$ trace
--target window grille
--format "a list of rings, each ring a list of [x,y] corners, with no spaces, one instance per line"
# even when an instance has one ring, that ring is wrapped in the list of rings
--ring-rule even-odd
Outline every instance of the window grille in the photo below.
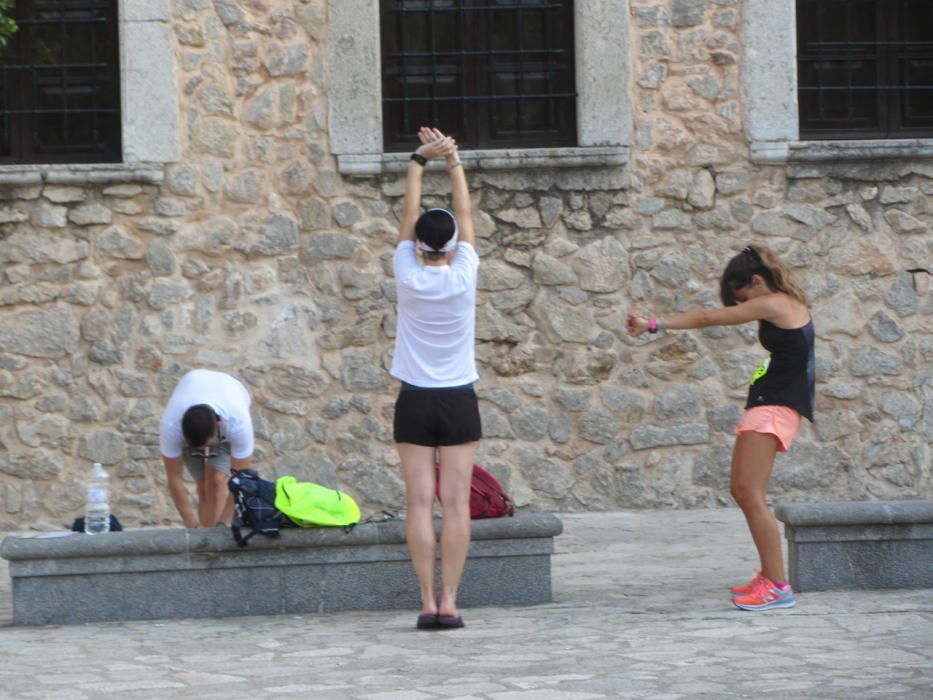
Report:
[[[455,137],[462,148],[576,146],[576,109],[573,12],[572,0],[381,0],[384,147],[386,151],[405,151],[417,144],[416,133],[421,125],[435,126]]]
[[[817,139],[838,138],[933,137],[933,2],[929,0],[797,0],[798,76],[801,138]]]
[[[17,0],[14,6],[14,19],[19,27],[0,56],[0,163],[85,162],[116,162],[121,160],[121,134],[118,50],[117,0]]]

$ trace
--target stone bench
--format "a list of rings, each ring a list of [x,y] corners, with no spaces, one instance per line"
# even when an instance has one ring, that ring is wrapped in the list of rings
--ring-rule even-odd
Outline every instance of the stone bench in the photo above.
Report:
[[[418,587],[409,559],[402,520],[359,526],[348,533],[340,528],[288,529],[277,540],[254,536],[246,549],[237,548],[229,529],[189,530],[178,528],[143,529],[92,536],[81,534],[52,538],[9,535],[0,546],[0,555],[8,560],[13,592],[14,624],[63,624],[105,621],[313,613],[354,610],[421,609]],[[464,607],[541,604],[552,601],[550,562],[554,537],[562,532],[562,522],[550,513],[535,513],[506,518],[472,521],[473,538],[457,601]]]
[[[776,518],[785,523],[785,533],[788,543],[789,575],[792,586],[798,591],[815,591],[837,589],[916,588],[933,587],[933,501],[818,502],[779,505],[775,509]]]

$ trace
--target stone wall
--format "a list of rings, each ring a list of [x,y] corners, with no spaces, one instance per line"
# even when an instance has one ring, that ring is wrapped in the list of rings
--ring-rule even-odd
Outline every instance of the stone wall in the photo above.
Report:
[[[779,458],[772,484],[780,499],[931,496],[930,441],[933,436],[933,302],[927,273],[907,270],[931,267],[933,167],[928,161],[850,162],[761,166],[749,163],[739,90],[741,5],[734,0],[631,3],[632,81],[620,79],[619,90],[630,90],[635,109],[635,139],[629,167],[469,171],[479,222],[481,269],[477,332],[484,439],[478,460],[499,475],[521,506],[563,510],[728,505],[728,472],[733,435],[748,378],[763,356],[753,325],[629,339],[624,332],[625,311],[632,305],[661,312],[717,303],[717,277],[726,259],[749,240],[769,245],[797,270],[812,297],[818,332],[817,423],[803,428],[792,452]],[[258,465],[267,475],[287,473],[347,489],[368,505],[402,506],[402,479],[390,432],[395,383],[388,375],[395,322],[391,259],[403,182],[399,175],[353,179],[339,174],[327,140],[327,93],[327,24],[324,0],[175,0],[173,25],[179,67],[183,160],[163,170],[142,168],[105,176],[46,168],[0,176],[0,528],[58,526],[82,511],[84,474],[94,460],[107,464],[115,479],[114,511],[129,525],[178,522],[165,490],[157,443],[159,413],[179,376],[193,366],[218,368],[239,376],[253,393]],[[446,202],[444,178],[428,174],[426,204]]]

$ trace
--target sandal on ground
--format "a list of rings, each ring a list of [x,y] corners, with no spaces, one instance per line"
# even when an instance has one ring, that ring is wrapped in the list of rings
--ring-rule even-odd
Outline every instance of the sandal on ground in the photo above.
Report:
[[[416,628],[421,630],[428,629],[438,629],[438,614],[420,614],[417,619]]]
[[[461,616],[443,615],[438,614],[436,620],[436,626],[440,629],[456,629],[466,627]]]

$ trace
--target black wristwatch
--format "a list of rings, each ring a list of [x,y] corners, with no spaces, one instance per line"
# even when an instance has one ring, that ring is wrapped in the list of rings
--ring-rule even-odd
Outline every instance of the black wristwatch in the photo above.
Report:
[[[417,152],[413,152],[410,157],[410,160],[414,161],[423,167],[425,167],[427,163],[427,159],[423,156]]]

